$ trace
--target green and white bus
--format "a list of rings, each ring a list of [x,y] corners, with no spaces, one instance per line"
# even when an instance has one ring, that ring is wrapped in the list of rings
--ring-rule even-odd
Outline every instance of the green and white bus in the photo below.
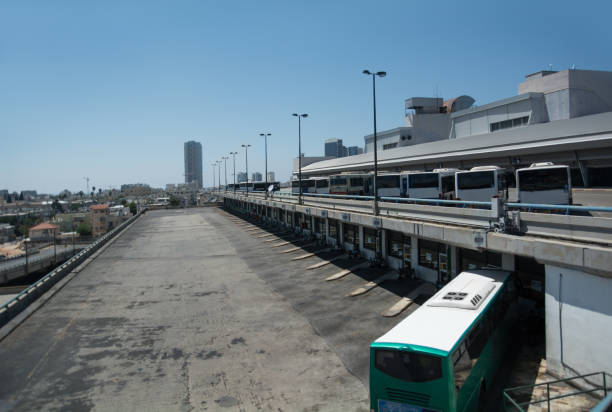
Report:
[[[385,412],[456,412],[483,410],[484,393],[492,381],[503,359],[517,316],[514,288],[509,272],[494,270],[475,270],[462,272],[404,320],[370,345],[370,411]]]

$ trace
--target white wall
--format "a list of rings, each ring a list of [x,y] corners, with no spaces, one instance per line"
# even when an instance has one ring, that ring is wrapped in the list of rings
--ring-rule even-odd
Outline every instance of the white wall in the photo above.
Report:
[[[612,374],[612,278],[605,278],[570,269],[546,265],[546,293],[545,297],[546,317],[546,353],[548,369],[555,374],[564,377],[603,371]]]

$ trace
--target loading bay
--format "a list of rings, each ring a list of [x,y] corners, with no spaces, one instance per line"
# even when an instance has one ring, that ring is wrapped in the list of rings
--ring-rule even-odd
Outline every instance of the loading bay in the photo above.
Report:
[[[369,344],[411,313],[433,292],[420,280],[399,279],[384,268],[373,268],[328,249],[293,237],[277,228],[266,230],[218,208],[149,211],[81,272],[0,342],[3,372],[0,376],[0,410],[182,410],[369,411],[368,396]],[[498,406],[499,398],[489,401]]]

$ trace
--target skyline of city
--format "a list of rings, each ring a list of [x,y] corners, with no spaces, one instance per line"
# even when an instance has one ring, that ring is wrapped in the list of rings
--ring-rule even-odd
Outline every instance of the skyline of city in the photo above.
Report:
[[[87,176],[91,184],[105,189],[132,182],[144,182],[154,187],[183,181],[182,142],[192,139],[203,143],[203,186],[211,186],[213,177],[209,164],[236,151],[236,169],[244,169],[244,144],[249,144],[249,170],[264,170],[264,143],[259,133],[272,133],[268,141],[268,170],[275,170],[278,181],[288,180],[297,151],[297,123],[290,113],[298,111],[310,114],[302,123],[302,151],[307,156],[322,156],[323,142],[330,137],[341,138],[346,146],[364,146],[364,136],[372,134],[372,93],[362,69],[385,70],[389,75],[377,84],[378,130],[392,129],[404,124],[403,100],[415,96],[438,96],[447,99],[468,93],[479,105],[517,94],[516,86],[526,74],[549,68],[610,70],[612,55],[600,51],[612,38],[604,21],[612,6],[600,0],[578,10],[569,2],[495,4],[475,2],[471,8],[449,2],[432,4],[394,2],[370,12],[366,2],[330,4],[315,1],[306,8],[280,2],[234,7],[226,3],[189,2],[178,8],[149,2],[94,6],[70,1],[60,6],[26,1],[6,5],[0,18],[3,58],[0,140],[4,157],[0,165],[0,188],[12,191],[31,189],[44,193],[85,190]],[[516,30],[513,22],[498,21],[490,16],[512,15],[523,8],[531,11],[521,19],[521,30]],[[443,30],[458,36],[431,36],[432,32]],[[545,33],[553,42],[536,41]],[[407,48],[406,31],[412,33]],[[263,20],[270,22],[264,27],[257,23]],[[373,34],[364,28],[375,26]]]

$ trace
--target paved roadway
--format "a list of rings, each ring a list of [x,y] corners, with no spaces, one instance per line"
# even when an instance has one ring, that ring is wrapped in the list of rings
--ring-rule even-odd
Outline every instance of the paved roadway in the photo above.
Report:
[[[299,253],[279,254],[279,250],[230,220],[226,213],[216,208],[199,209],[154,211],[146,214],[48,302],[0,342],[0,411],[63,410],[183,410],[368,411],[368,344],[403,318],[410,310],[397,318],[384,318],[379,315],[397,300],[407,282],[392,282],[355,299],[344,296],[365,282],[372,274],[350,275],[334,283],[322,280],[339,270],[335,263],[313,271],[303,270],[321,259],[290,260]]]

